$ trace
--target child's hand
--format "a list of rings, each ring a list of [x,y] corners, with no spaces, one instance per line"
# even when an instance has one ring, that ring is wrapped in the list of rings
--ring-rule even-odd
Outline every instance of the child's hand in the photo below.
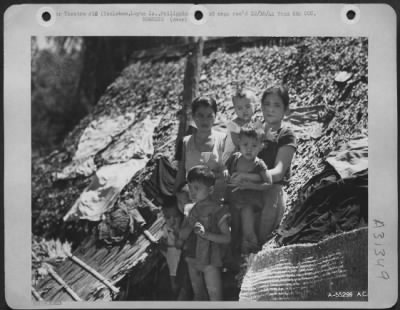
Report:
[[[196,222],[194,226],[194,233],[198,235],[203,236],[205,233],[205,229],[203,225],[199,222]]]

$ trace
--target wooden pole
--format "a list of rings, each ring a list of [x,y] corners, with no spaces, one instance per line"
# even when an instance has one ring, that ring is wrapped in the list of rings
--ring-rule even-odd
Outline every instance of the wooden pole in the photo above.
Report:
[[[201,65],[203,53],[204,41],[202,37],[189,37],[188,40],[188,44],[191,45],[190,51],[187,57],[183,84],[184,84],[183,97],[182,108],[179,115],[180,120],[177,139],[176,140],[176,147],[179,143],[187,133],[190,124],[192,119],[191,102],[198,96],[198,92],[201,69]],[[175,152],[177,151],[175,147]]]
[[[77,257],[73,255],[69,252],[66,252],[67,255],[69,259],[70,259],[81,267],[87,271],[100,281],[116,294],[118,294],[120,290],[116,287],[108,280],[98,272],[94,269],[85,263]]]
[[[148,230],[144,229],[143,228],[143,233],[146,238],[152,243],[157,243],[158,241]]]
[[[43,299],[40,295],[35,289],[34,287],[31,287],[31,291],[33,296],[34,296],[37,301],[43,301]]]
[[[119,293],[119,289],[113,285],[113,284],[102,275],[90,266],[78,258],[79,257],[74,256],[68,248],[64,247],[63,250],[67,257],[82,268],[84,269],[104,284],[111,290],[115,293],[117,294]]]
[[[53,278],[54,280],[60,284],[75,301],[82,301],[82,300],[71,288],[53,269],[49,266],[47,267],[49,273]]]
[[[146,197],[143,194],[142,196],[142,200],[152,209],[158,210],[161,208],[159,207],[158,207],[151,201]]]

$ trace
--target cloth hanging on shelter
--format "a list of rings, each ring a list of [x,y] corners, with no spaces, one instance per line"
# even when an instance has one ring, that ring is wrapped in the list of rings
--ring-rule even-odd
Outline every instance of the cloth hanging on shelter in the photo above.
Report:
[[[349,141],[340,145],[338,151],[331,152],[327,157],[325,169],[320,173],[311,178],[299,191],[296,205],[277,232],[278,236],[277,242],[285,245],[294,243],[315,242],[332,233],[349,230],[361,226],[366,225],[368,216],[368,137],[363,135],[355,137]]]
[[[155,169],[154,169],[150,178],[142,182],[142,186],[144,191],[146,195],[154,199],[159,205],[163,205],[164,197],[173,195],[173,191],[177,170],[168,159],[166,156],[161,156],[156,159]]]
[[[87,177],[91,175],[95,172],[97,168],[94,161],[94,157],[85,157],[87,158],[83,158],[75,159],[67,166],[60,172],[56,172],[52,174],[53,178],[53,180],[59,180],[70,179],[78,177],[78,175],[81,175]]]
[[[105,161],[108,164],[123,162],[133,158],[143,158],[147,156],[151,157],[154,153],[153,138],[154,129],[158,126],[161,118],[152,119],[148,115],[144,120],[137,122],[129,128],[114,142],[103,152],[101,156]]]
[[[320,188],[332,183],[337,182],[340,178],[340,176],[332,166],[326,163],[325,162],[325,166],[323,170],[309,179],[298,191],[296,205],[302,205],[309,196],[314,192]]]
[[[98,119],[92,121],[83,132],[79,140],[78,146],[70,164],[65,167],[62,171],[54,174],[54,178],[58,180],[74,178],[79,175],[89,176],[95,172],[96,168],[93,159],[96,154],[104,149],[112,142],[114,137],[127,129],[135,120],[135,113],[126,113],[126,114],[113,117],[108,116],[102,116]]]
[[[354,174],[351,178],[339,179],[339,180],[320,187],[316,190],[305,200],[303,204],[294,208],[280,228],[277,231],[277,243],[281,245],[285,245],[310,242],[317,242],[331,234],[350,230],[367,225],[368,221],[368,169]]]
[[[338,151],[332,152],[328,155],[326,160],[338,173],[342,178],[350,177],[356,173],[368,169],[368,137],[364,135],[360,135],[355,137],[351,140],[341,145]]]
[[[148,160],[147,157],[143,159],[133,159],[125,163],[104,166],[99,169],[93,177],[92,181],[77,200],[72,207],[64,217],[63,220],[67,221],[75,219],[86,219],[90,221],[99,221],[103,213],[113,206],[117,199],[121,191],[124,187],[138,171],[144,168]]]

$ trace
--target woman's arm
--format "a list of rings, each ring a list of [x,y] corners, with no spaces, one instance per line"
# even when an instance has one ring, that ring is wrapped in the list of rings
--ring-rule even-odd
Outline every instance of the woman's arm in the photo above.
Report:
[[[233,191],[247,189],[253,190],[262,191],[266,190],[271,187],[272,184],[270,183],[265,182],[263,183],[255,183],[246,181],[244,182],[236,184],[233,184],[234,188]]]
[[[257,173],[256,173],[237,172],[233,173],[232,178],[233,182],[235,182],[235,180],[240,181],[259,182],[263,181],[262,177]]]
[[[249,173],[243,172],[237,172],[233,173],[231,180],[232,184],[239,183],[245,183],[249,182],[254,183],[266,183],[270,184],[272,183],[272,179],[271,175],[268,170],[266,164],[265,166],[264,162],[260,161],[258,165],[258,172]]]
[[[232,178],[231,186],[236,187],[232,190],[235,191],[241,189],[248,189],[252,190],[263,191],[269,188],[272,183],[272,179],[271,175],[267,169],[267,167],[263,162],[260,168],[258,173],[239,173],[236,178]]]
[[[258,190],[262,191],[267,189],[272,185],[267,180],[272,177],[272,183],[276,183],[282,180],[288,168],[290,167],[295,151],[294,147],[284,145],[279,148],[276,158],[274,168],[268,170],[265,179],[263,176],[263,183],[242,182],[236,185],[237,189],[247,189]]]
[[[272,184],[272,178],[271,173],[267,169],[266,165],[265,167],[266,170],[264,170],[260,171],[260,175],[262,178],[263,183]]]
[[[284,145],[279,148],[277,154],[274,168],[268,170],[272,178],[273,184],[282,180],[287,170],[290,166],[296,149],[290,146]]]

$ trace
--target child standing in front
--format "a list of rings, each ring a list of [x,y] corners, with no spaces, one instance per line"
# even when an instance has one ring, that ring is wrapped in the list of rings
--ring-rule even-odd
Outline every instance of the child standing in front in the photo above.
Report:
[[[240,152],[233,153],[226,163],[226,169],[223,174],[228,183],[228,187],[226,199],[230,206],[232,217],[232,236],[236,243],[231,245],[235,254],[240,243],[241,253],[246,254],[257,251],[259,247],[255,226],[256,219],[254,214],[263,208],[263,204],[262,193],[260,184],[255,187],[255,183],[261,183],[265,185],[272,184],[272,178],[265,163],[257,157],[263,146],[262,140],[263,136],[262,132],[256,130],[254,127],[248,126],[241,128],[239,135],[239,146]],[[239,239],[240,230],[240,226],[242,231],[242,238]],[[236,241],[241,239],[241,243]]]
[[[179,234],[178,247],[183,246],[188,267],[194,295],[194,300],[211,300],[215,301],[222,300],[222,281],[221,270],[224,251],[223,245],[229,243],[231,239],[230,230],[228,222],[230,215],[227,206],[218,204],[211,196],[214,188],[215,180],[215,175],[207,166],[199,165],[190,169],[187,176],[190,197],[194,204],[188,212],[188,214],[184,219]]]
[[[252,123],[252,119],[255,111],[255,106],[257,101],[255,93],[251,90],[247,88],[241,87],[232,98],[233,105],[236,116],[237,117],[230,121],[226,124],[227,128],[227,138],[225,144],[225,149],[222,158],[223,162],[225,163],[233,153],[239,151],[239,137],[240,129],[244,126]],[[253,126],[257,128],[257,129],[262,127],[261,122],[254,122]]]

